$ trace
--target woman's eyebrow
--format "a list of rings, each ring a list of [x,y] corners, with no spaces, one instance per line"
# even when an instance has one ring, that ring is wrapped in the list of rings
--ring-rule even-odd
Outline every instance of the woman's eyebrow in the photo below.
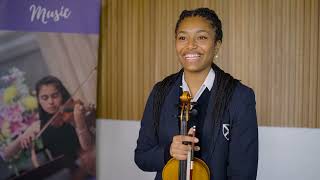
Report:
[[[50,96],[55,95],[61,93],[58,91],[56,92],[54,92],[50,94],[45,94],[41,95],[41,97],[44,96]]]
[[[203,33],[201,32],[209,33],[207,30],[199,29],[201,30],[196,31],[196,33]],[[189,32],[185,31],[181,30],[183,31],[178,31],[177,35],[181,34],[185,34]]]
[[[186,34],[188,32],[184,31],[178,31],[177,35],[182,34]]]
[[[201,32],[210,33],[208,31],[204,30],[198,30],[197,33],[203,33]]]

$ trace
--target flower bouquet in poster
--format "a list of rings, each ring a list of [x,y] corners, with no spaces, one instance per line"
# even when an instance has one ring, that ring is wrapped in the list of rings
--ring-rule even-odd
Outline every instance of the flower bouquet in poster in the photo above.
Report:
[[[33,122],[38,120],[37,106],[37,102],[36,97],[32,96],[27,85],[26,84],[24,75],[26,74],[17,68],[11,68],[4,74],[0,78],[0,151],[2,151],[6,146],[12,142],[28,128]],[[17,175],[18,173],[18,168],[22,166],[29,160],[31,155],[30,151],[24,150],[18,153],[13,157],[6,160],[10,168],[14,170]],[[36,140],[36,147],[40,149],[42,145],[41,140]]]

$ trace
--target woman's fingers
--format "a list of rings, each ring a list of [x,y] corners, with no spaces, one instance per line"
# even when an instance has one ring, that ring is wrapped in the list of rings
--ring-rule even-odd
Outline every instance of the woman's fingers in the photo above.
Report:
[[[19,136],[20,141],[19,143],[21,147],[21,148],[25,149],[29,147],[32,142],[33,141],[35,140],[37,135],[40,131],[41,126],[40,128],[41,123],[40,125],[40,120],[33,122],[26,130],[21,136]]]
[[[40,125],[41,127],[40,121],[38,121],[35,123],[35,127],[34,131],[35,133],[39,133],[41,128]]]
[[[21,142],[21,145],[23,149],[25,149],[29,146],[26,145],[28,144],[27,139],[23,139]]]
[[[170,155],[175,158],[179,160],[185,160],[187,159],[187,155],[190,150],[191,150],[191,146],[186,144],[183,144],[183,142],[187,142],[189,144],[193,142],[196,143],[200,141],[198,139],[194,137],[188,136],[176,135],[178,136],[174,136],[173,139],[172,143],[170,147]],[[201,149],[197,146],[195,147],[198,147],[194,149]]]
[[[173,139],[173,143],[178,142],[176,143],[188,142],[193,143],[191,142],[197,143],[199,142],[198,138],[189,136],[177,135],[178,136],[174,136]]]
[[[173,152],[186,152],[190,150],[190,147],[181,143],[172,143],[171,147]]]
[[[173,139],[172,143],[170,147],[170,155],[175,158],[179,160],[186,160],[187,158],[188,153],[191,149],[190,143],[198,143],[199,141],[199,139],[190,135],[193,135],[195,132],[195,128],[193,127],[191,128],[190,128],[188,132],[188,136],[178,135],[173,137]],[[195,151],[199,151],[200,149],[200,147],[199,146],[195,146],[194,149]]]
[[[20,140],[20,145],[23,150],[25,146],[24,145],[24,140]]]
[[[85,111],[85,109],[83,105],[81,104],[75,104],[74,109],[74,113],[84,113]]]
[[[188,155],[188,151],[189,152],[191,148],[190,145],[182,145],[187,148],[180,148],[182,147],[175,148],[173,147],[170,153],[170,155],[174,158],[178,160],[186,160]],[[199,151],[200,149],[200,147],[199,146],[195,146],[194,149],[194,151]]]
[[[193,134],[195,131],[195,126],[193,127],[191,127],[188,132],[188,135],[193,135]]]
[[[83,105],[79,104],[76,104],[74,108],[74,113],[73,111],[75,120],[76,121],[80,119],[83,119],[84,117],[85,110]]]
[[[33,133],[35,134],[32,134],[28,136],[22,137],[20,141],[20,146],[25,149],[29,147],[31,145],[32,141],[34,141],[36,137],[36,134],[38,133]]]
[[[195,146],[194,149],[194,151],[199,151],[200,149],[200,147],[199,146]]]

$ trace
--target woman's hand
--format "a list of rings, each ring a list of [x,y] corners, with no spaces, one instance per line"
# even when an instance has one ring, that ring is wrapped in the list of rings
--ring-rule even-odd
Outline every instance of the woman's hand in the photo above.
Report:
[[[197,138],[189,136],[177,135],[175,137],[174,135],[170,148],[170,155],[174,158],[178,160],[185,160],[187,159],[188,151],[192,150],[191,149],[191,145],[187,145],[183,144],[183,142],[187,142],[190,143],[195,142],[193,143],[198,143],[199,141]],[[190,128],[188,134],[191,135],[194,130],[193,128]],[[199,146],[195,146],[194,149],[195,151],[199,151],[200,149],[200,147]]]
[[[83,105],[83,104],[80,103],[76,103],[74,107],[74,118],[75,126],[76,128],[82,130],[80,129],[88,128],[86,127],[85,118],[85,109]]]
[[[88,151],[83,151],[85,152],[81,153],[80,158],[80,166],[84,169],[90,174],[94,176],[96,175],[96,150],[94,146],[92,149]]]
[[[34,139],[35,141],[36,136],[40,131],[40,120],[36,120],[38,121],[33,122],[19,138],[19,140],[21,148],[28,148],[32,142]]]

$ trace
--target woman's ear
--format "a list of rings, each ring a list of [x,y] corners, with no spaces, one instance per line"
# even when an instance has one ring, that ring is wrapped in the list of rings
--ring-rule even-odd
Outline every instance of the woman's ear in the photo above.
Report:
[[[214,50],[214,54],[217,55],[221,46],[221,41],[219,40],[215,42]]]

